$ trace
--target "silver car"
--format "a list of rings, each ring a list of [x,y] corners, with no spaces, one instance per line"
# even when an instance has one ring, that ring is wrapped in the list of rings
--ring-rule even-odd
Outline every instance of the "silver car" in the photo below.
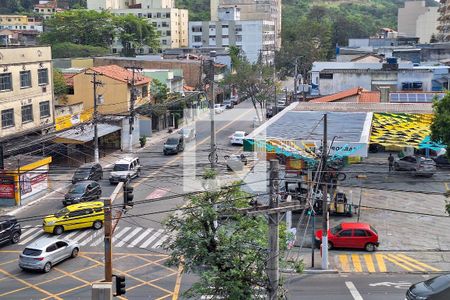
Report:
[[[394,162],[394,170],[399,171],[411,171],[414,175],[418,175],[428,177],[432,177],[436,171],[436,166],[435,162],[431,159],[417,156],[406,156],[400,159],[399,159]]]
[[[78,243],[72,240],[55,238],[51,237],[52,238],[42,238],[28,245],[19,256],[19,267],[24,270],[40,270],[46,273],[50,271],[53,266],[62,261],[68,258],[73,258],[77,256],[80,248]]]

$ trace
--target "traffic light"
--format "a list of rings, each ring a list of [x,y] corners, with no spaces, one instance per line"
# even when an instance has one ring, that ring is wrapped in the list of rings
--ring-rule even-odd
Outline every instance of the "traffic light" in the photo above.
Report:
[[[121,275],[114,275],[114,276],[116,280],[115,284],[116,286],[116,292],[114,296],[118,296],[123,295],[126,293],[126,288],[125,290],[126,285],[125,280],[125,276]]]
[[[134,197],[133,192],[134,188],[128,184],[128,182],[124,184],[124,192],[123,190],[124,198],[124,207],[127,206],[133,206],[133,199]]]

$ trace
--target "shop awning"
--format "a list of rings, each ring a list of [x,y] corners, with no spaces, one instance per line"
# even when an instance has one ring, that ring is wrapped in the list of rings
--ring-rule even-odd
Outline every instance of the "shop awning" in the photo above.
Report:
[[[93,141],[94,137],[94,128],[93,124],[86,124],[57,134],[55,139],[55,143],[74,144],[82,144],[91,141]],[[99,138],[114,132],[121,130],[121,127],[113,125],[101,123],[97,125],[98,131],[98,136]]]

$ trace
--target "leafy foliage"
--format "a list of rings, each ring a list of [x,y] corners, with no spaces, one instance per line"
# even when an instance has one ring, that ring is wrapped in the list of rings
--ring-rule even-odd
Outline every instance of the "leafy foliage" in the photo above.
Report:
[[[93,46],[87,45],[82,45],[67,42],[63,43],[57,43],[52,45],[52,58],[63,58],[82,57],[86,57],[101,56],[105,55],[109,53],[109,49],[102,47]]]
[[[174,234],[167,244],[166,249],[170,251],[169,265],[183,266],[185,272],[196,272],[200,278],[186,294],[186,296],[198,299],[200,295],[213,295],[215,299],[255,299],[258,288],[268,289],[268,281],[266,271],[266,263],[268,243],[266,219],[262,216],[248,217],[236,212],[235,207],[248,206],[249,195],[241,190],[238,184],[231,187],[212,192],[207,192],[191,197],[188,203],[183,209],[183,213],[170,216],[166,223],[166,228]],[[220,218],[225,213],[229,218]],[[284,240],[279,244],[285,244]]]
[[[55,69],[53,69],[53,84],[54,94],[58,99],[63,98],[67,95],[68,89],[65,79],[63,75],[59,70]]]
[[[203,21],[210,20],[210,1],[208,0],[176,0],[176,7],[180,8],[184,8],[189,10],[189,21]]]
[[[448,94],[439,101],[436,100],[433,105],[434,114],[434,118],[430,128],[431,130],[431,139],[436,142],[442,143],[447,145],[447,156],[450,157],[450,150],[448,145],[450,145],[450,93],[446,93]]]

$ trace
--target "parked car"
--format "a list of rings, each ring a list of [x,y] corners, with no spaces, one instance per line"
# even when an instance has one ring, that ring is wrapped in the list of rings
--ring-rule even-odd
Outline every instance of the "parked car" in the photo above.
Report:
[[[182,135],[171,135],[173,136],[169,136],[163,147],[163,151],[164,155],[173,154],[177,154],[180,152],[184,151],[184,139]]]
[[[0,216],[0,244],[6,243],[10,242],[14,244],[19,242],[20,241],[21,231],[21,227],[17,220],[14,216],[4,215],[5,216]]]
[[[116,161],[110,174],[109,180],[111,184],[117,183],[121,181],[125,182],[140,176],[141,168],[139,158],[135,156],[125,157]]]
[[[246,135],[247,134],[243,131],[236,131],[229,137],[231,145],[243,145],[243,141]]]
[[[215,113],[218,114],[222,113],[224,111],[224,107],[221,106],[221,104],[215,104],[214,107]]]
[[[223,105],[225,106],[225,109],[232,109],[234,106],[234,104],[231,99],[227,99],[223,101]]]
[[[450,162],[446,154],[442,155],[440,155],[433,159],[435,163],[438,168],[450,168]]]
[[[39,270],[48,273],[52,267],[68,258],[74,258],[78,256],[80,248],[79,244],[75,241],[67,239],[61,239],[52,237],[50,238],[42,238],[28,245],[19,256],[19,267],[24,270]]]
[[[450,299],[450,274],[445,274],[443,275],[437,276],[427,280],[413,284],[406,293],[406,300],[446,300]]]
[[[379,244],[377,231],[370,225],[366,223],[348,222],[350,223],[342,223],[328,230],[328,249],[337,248],[345,248],[364,249],[369,252],[375,251]],[[322,239],[322,230],[318,230],[315,234],[315,238],[316,246],[320,246]]]
[[[422,157],[414,156],[406,156],[400,159],[399,159],[394,162],[394,170],[399,171],[411,171],[414,175],[418,175],[428,177],[432,177],[436,171],[436,166],[435,162],[431,159]]]
[[[233,104],[236,105],[240,102],[239,99],[238,95],[234,95],[233,97],[232,95],[230,99]]]
[[[96,180],[94,181],[101,180],[103,177],[103,173],[102,166],[98,163],[89,163],[81,166],[76,170],[72,178],[72,183],[74,184],[77,182],[85,180]]]
[[[82,202],[98,200],[101,196],[102,190],[99,184],[95,181],[82,181],[72,185],[69,190],[65,195],[63,202],[64,207],[65,206]]]
[[[189,142],[195,139],[196,135],[195,129],[193,128],[187,128],[187,127],[179,130],[178,133],[179,134],[183,136],[185,142]]]
[[[88,202],[70,205],[60,210],[54,214],[44,217],[43,224],[43,230],[48,233],[52,233],[59,235],[68,230],[87,228],[93,228],[97,230],[102,228],[104,220],[104,206],[103,202],[97,201],[95,202]]]

